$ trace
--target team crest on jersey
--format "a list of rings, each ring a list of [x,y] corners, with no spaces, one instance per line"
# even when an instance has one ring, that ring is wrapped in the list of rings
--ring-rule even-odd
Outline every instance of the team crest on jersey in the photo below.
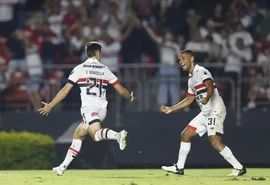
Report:
[[[204,75],[207,75],[207,73],[208,72],[204,71]]]

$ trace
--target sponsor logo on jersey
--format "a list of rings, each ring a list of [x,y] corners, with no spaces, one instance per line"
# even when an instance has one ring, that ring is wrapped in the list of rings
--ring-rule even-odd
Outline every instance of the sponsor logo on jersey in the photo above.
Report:
[[[96,68],[100,68],[98,69],[105,68],[105,66],[95,65],[90,65],[84,64],[83,67]]]
[[[98,115],[98,113],[96,112],[92,112],[91,115],[93,117]]]

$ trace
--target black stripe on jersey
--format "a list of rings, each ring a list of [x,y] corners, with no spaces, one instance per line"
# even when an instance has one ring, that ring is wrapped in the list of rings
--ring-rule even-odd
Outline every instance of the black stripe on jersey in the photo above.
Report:
[[[195,95],[197,95],[207,92],[207,88],[200,90],[196,92],[197,94]],[[214,85],[214,89],[216,89],[216,85]]]
[[[106,89],[105,90],[107,89],[107,85],[102,85],[102,89]]]
[[[214,81],[212,80],[214,79],[208,78],[207,78],[202,81],[204,82],[208,80]]]
[[[89,87],[91,85],[89,84],[85,83],[87,84],[78,84],[79,87]]]
[[[205,89],[200,90],[196,92],[197,94],[195,95],[197,95],[207,92],[207,91],[206,87]]]
[[[71,80],[70,81],[69,78],[67,83],[69,83],[73,85],[77,84]]]

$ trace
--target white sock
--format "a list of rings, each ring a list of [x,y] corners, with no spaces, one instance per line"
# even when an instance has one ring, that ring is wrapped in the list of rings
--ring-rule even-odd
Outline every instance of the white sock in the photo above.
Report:
[[[73,139],[72,143],[70,147],[67,152],[66,156],[64,160],[60,166],[64,169],[66,169],[72,161],[77,155],[79,152],[81,148],[82,142],[82,140],[78,139]]]
[[[226,160],[234,167],[232,168],[238,169],[242,169],[243,167],[239,162],[234,156],[231,150],[226,146],[225,147],[220,153],[224,158]]]
[[[108,140],[118,140],[119,138],[119,136],[118,132],[116,132],[108,128],[103,128],[99,130],[95,133],[95,141]]]
[[[183,142],[181,142],[179,152],[177,166],[179,169],[183,169],[184,167],[187,156],[191,148],[191,143]]]

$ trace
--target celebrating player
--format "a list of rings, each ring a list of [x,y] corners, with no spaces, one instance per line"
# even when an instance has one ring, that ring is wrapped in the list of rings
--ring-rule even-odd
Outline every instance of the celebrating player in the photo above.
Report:
[[[106,115],[107,102],[106,97],[106,89],[109,83],[115,88],[120,95],[127,99],[132,103],[135,99],[132,92],[131,94],[122,86],[120,84],[117,77],[104,65],[100,63],[101,55],[101,45],[97,42],[88,42],[85,47],[85,51],[88,58],[85,62],[75,67],[68,77],[68,82],[59,92],[53,100],[49,103],[42,102],[45,106],[39,110],[40,114],[47,116],[53,107],[63,100],[75,84],[79,85],[81,92],[81,113],[83,120],[81,124],[77,127],[73,136],[73,140],[64,160],[58,167],[53,168],[53,170],[56,174],[61,176],[75,157],[79,152],[84,138],[88,133],[92,137],[94,141],[109,140],[116,140],[119,144],[120,149],[124,150],[126,146],[126,141],[127,131],[124,130],[119,133],[107,128],[101,128],[101,122],[105,119]]]
[[[211,74],[208,70],[201,66],[195,63],[194,58],[193,52],[189,50],[184,50],[179,54],[180,64],[184,71],[189,71],[188,90],[187,97],[179,103],[171,107],[165,106],[161,106],[160,110],[166,114],[168,114],[184,108],[190,105],[195,99],[200,107],[201,111],[187,126],[181,134],[181,141],[178,158],[178,162],[172,166],[162,166],[162,169],[168,172],[175,173],[175,174],[184,175],[184,166],[186,159],[191,147],[191,139],[198,134],[200,136],[204,135],[204,133],[208,132],[208,137],[212,147],[222,155],[226,161],[228,161],[234,168],[232,172],[229,176],[240,176],[246,174],[246,169],[238,161],[234,156],[232,152],[222,141],[222,135],[224,134],[223,125],[226,115],[226,109],[223,101],[215,85],[213,78]]]

